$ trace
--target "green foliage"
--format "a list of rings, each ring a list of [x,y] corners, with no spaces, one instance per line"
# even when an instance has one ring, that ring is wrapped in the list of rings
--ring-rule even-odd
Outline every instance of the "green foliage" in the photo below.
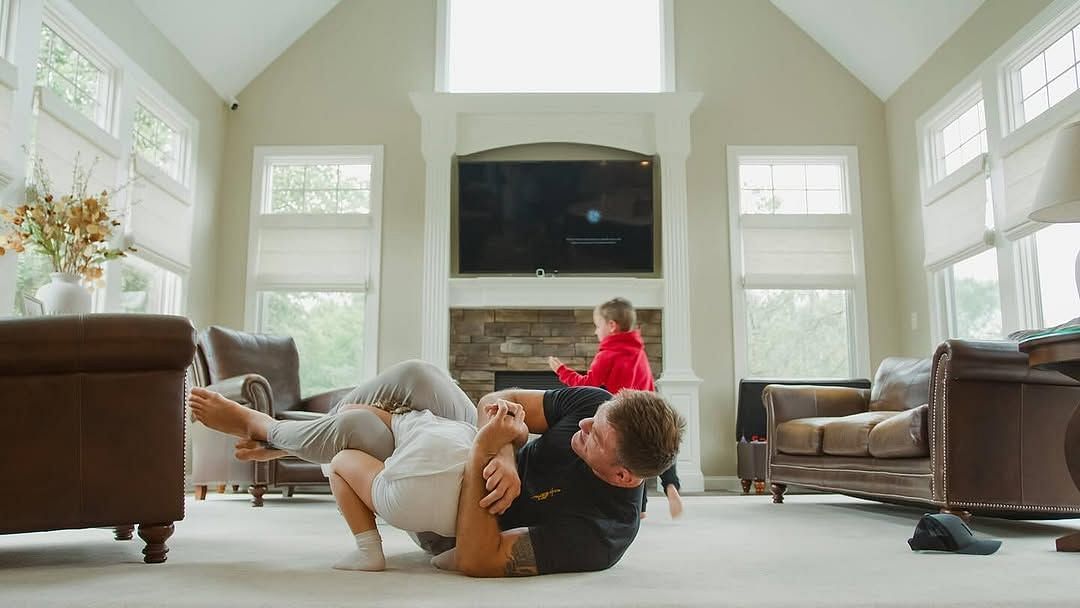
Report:
[[[996,281],[970,278],[954,278],[953,284],[955,307],[956,337],[971,339],[1000,339],[1002,335],[1002,321],[998,285]]]
[[[16,266],[16,285],[14,309],[17,314],[21,314],[23,294],[33,296],[39,288],[50,281],[50,275],[53,271],[50,259],[45,255],[27,250],[29,251],[20,254]]]
[[[262,293],[264,322],[263,331],[274,334],[292,336],[296,342],[300,358],[301,387],[305,396],[333,389],[352,386],[359,382],[363,357],[364,294],[357,293],[272,292]]]
[[[749,376],[755,377],[784,378],[848,378],[852,373],[849,352],[850,340],[846,292],[837,290],[747,290]]]

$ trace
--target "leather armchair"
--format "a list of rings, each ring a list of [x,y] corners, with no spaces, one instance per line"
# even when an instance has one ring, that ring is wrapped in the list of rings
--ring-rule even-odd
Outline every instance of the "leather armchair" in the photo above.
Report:
[[[280,420],[302,420],[325,415],[352,387],[322,393],[304,398],[300,397],[299,358],[294,341],[289,337],[247,333],[213,325],[200,333],[194,367],[196,384]],[[263,495],[271,488],[280,488],[287,497],[298,487],[328,488],[328,481],[319,466],[290,457],[263,463],[242,462],[234,459],[233,452],[236,439],[206,428],[199,423],[192,427],[193,475],[197,499],[205,498],[208,485],[217,484],[220,492],[227,485],[249,485],[253,506],[263,506]]]
[[[11,490],[0,503],[0,534],[98,527],[114,528],[116,540],[131,540],[135,525],[146,546],[143,551],[145,563],[165,562],[174,522],[184,518],[184,420],[187,370],[194,354],[195,330],[186,318],[154,315],[96,315],[0,320],[0,423],[9,431],[0,445],[0,477]]]

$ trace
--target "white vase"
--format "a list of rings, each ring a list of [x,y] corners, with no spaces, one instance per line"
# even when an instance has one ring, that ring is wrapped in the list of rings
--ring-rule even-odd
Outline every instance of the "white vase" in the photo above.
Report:
[[[68,273],[50,273],[51,281],[37,290],[35,297],[42,302],[44,310],[46,315],[86,314],[91,311],[91,297],[88,289],[79,283],[75,275]]]

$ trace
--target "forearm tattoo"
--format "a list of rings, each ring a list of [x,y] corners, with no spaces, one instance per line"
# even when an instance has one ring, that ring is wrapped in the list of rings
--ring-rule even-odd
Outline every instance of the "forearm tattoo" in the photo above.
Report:
[[[534,550],[528,533],[519,536],[515,541],[511,548],[511,554],[506,563],[504,572],[506,576],[511,577],[533,576],[538,574]]]

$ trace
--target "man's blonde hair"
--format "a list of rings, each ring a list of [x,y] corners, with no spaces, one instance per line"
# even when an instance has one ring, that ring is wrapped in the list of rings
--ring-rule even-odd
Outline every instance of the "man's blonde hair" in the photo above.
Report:
[[[606,418],[615,429],[617,436],[616,456],[619,464],[638,477],[645,478],[656,476],[670,467],[675,460],[687,423],[662,396],[655,392],[628,389],[624,389],[610,402]]]
[[[597,306],[595,310],[602,319],[615,322],[619,330],[624,332],[629,331],[635,327],[636,323],[636,313],[634,308],[630,301],[625,298],[620,297],[616,297]]]

